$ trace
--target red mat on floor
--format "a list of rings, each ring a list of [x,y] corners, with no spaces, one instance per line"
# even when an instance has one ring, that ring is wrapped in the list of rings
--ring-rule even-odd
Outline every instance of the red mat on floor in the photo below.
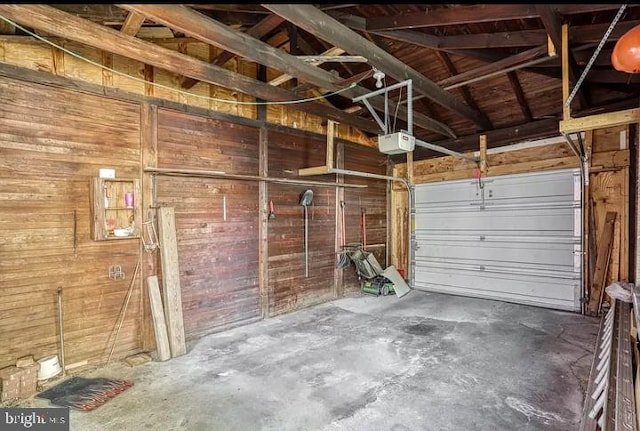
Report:
[[[52,404],[60,406],[69,407],[84,411],[91,411],[102,405],[114,397],[131,387],[133,384],[123,380],[119,380],[103,378],[91,378],[73,377],[37,395],[36,397],[50,400]]]

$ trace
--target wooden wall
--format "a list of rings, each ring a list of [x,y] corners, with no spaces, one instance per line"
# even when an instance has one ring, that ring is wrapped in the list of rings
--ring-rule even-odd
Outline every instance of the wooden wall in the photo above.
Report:
[[[0,77],[0,335],[0,367],[11,365],[21,355],[32,354],[37,358],[59,353],[57,290],[62,287],[65,361],[68,366],[84,360],[99,364],[107,360],[114,342],[116,326],[140,253],[137,240],[93,241],[90,237],[89,183],[101,167],[115,168],[118,177],[139,177],[140,105]],[[139,350],[141,327],[141,304],[140,277],[133,281],[133,291],[114,351],[114,357],[121,357]],[[109,279],[108,273],[111,265],[120,265],[127,276],[122,280]]]
[[[360,287],[354,267],[350,266],[338,272],[336,281],[336,252],[341,250],[341,239],[336,230],[341,218],[340,200],[344,200],[346,243],[363,243],[362,211],[366,211],[367,250],[373,253],[384,268],[386,261],[387,223],[387,181],[354,176],[345,176],[339,180],[347,184],[366,185],[366,188],[343,188],[295,185],[269,184],[267,197],[274,202],[276,217],[268,222],[269,252],[269,314],[275,315],[359,291]],[[326,141],[270,132],[269,137],[269,175],[275,177],[289,176],[298,169],[325,165]],[[349,170],[386,175],[385,157],[376,150],[357,145],[341,143],[337,145],[336,166]],[[305,278],[304,239],[304,209],[300,204],[301,195],[307,188],[314,192],[313,205],[308,208],[309,272]],[[310,181],[335,182],[336,174],[305,177]]]
[[[57,288],[63,288],[66,364],[103,365],[111,354],[116,326],[130,285],[133,290],[111,360],[117,360],[134,353],[154,350],[153,333],[144,277],[155,274],[161,278],[158,253],[145,253],[138,239],[95,241],[90,238],[89,183],[102,167],[115,169],[117,178],[138,178],[143,192],[135,200],[142,204],[143,221],[153,219],[157,206],[175,207],[184,323],[188,340],[356,292],[359,288],[354,269],[336,270],[338,197],[347,203],[347,241],[360,241],[360,208],[366,208],[368,239],[381,263],[385,261],[387,181],[347,176],[343,181],[369,186],[358,190],[335,187],[336,174],[297,178],[297,169],[325,164],[326,136],[235,117],[181,107],[167,109],[160,99],[119,92],[108,98],[106,88],[32,71],[7,77],[0,74],[1,101],[0,175],[0,368],[13,364],[18,357],[32,354],[36,359],[58,353]],[[374,173],[386,173],[385,157],[376,150],[339,139],[336,166]],[[144,170],[148,167],[221,171],[230,174],[257,175],[332,183],[326,186],[238,180],[206,177],[154,175]],[[309,277],[304,277],[304,217],[299,195],[307,189],[315,191],[313,205],[309,207]],[[115,281],[108,276],[111,265],[120,265],[127,278]],[[268,221],[263,198],[274,201],[276,218]],[[137,277],[132,281],[136,263],[141,262]]]
[[[629,126],[622,126],[586,132],[584,140],[585,145],[591,149],[589,184],[587,205],[591,202],[593,216],[585,243],[588,257],[595,258],[596,244],[602,233],[606,211],[615,211],[619,214],[616,221],[612,253],[606,285],[616,281],[629,281],[629,175],[630,157]],[[492,176],[579,167],[578,159],[566,143],[562,142],[510,151],[493,153],[489,151],[487,162],[488,168],[487,175]],[[413,172],[415,184],[441,181],[474,178],[476,163],[450,156],[414,162]],[[395,185],[392,196],[392,213],[393,239],[392,262],[400,267],[407,266],[407,252],[406,241],[401,240],[406,236],[407,223],[406,219],[407,203],[405,188]],[[407,163],[395,165],[394,170],[396,175],[405,176]]]
[[[183,311],[187,340],[260,316],[258,280],[258,183],[254,182],[195,177],[157,176],[157,205],[175,207]],[[172,111],[160,109],[158,113],[158,168],[194,169],[224,172],[228,174],[258,175],[258,129]]]

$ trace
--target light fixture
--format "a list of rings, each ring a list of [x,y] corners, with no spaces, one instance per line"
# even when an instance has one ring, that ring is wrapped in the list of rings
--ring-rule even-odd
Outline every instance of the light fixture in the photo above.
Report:
[[[637,25],[621,36],[614,46],[611,57],[611,63],[616,70],[632,74],[640,72],[640,25]]]
[[[373,70],[374,71],[373,78],[377,79],[376,80],[376,86],[377,88],[381,88],[383,87],[383,83],[382,81],[385,77],[385,73],[379,70],[374,67]]]

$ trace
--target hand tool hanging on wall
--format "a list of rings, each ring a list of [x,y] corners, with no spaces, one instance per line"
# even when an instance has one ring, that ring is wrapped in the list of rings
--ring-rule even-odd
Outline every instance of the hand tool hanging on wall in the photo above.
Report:
[[[274,204],[272,200],[270,200],[269,203],[269,209],[268,220],[275,219],[275,217]]]
[[[308,206],[312,203],[313,199],[313,191],[309,189],[303,193],[301,198],[300,203],[304,208],[304,233],[305,255],[305,277],[308,277]]]

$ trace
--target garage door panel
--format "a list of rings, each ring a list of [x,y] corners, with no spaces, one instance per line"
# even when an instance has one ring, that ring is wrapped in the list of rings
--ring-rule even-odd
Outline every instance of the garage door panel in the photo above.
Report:
[[[510,263],[516,265],[534,265],[538,267],[547,267],[551,268],[564,266],[574,271],[574,255],[567,253],[566,244],[521,243],[505,243],[484,241],[466,242],[456,242],[430,240],[430,247],[424,249],[420,248],[416,250],[416,259],[425,259],[443,261],[455,261],[459,260],[482,263],[487,262],[495,262]]]
[[[454,272],[429,268],[429,275],[432,281],[419,287],[424,290],[515,302],[579,312],[579,308],[575,303],[574,297],[579,288],[579,281],[574,279],[561,279],[540,275],[532,276],[528,274],[512,274],[459,270]],[[420,277],[420,270],[415,274]]]
[[[581,263],[580,185],[578,169],[485,178],[483,190],[477,181],[462,180],[416,186],[416,259],[415,286],[419,289],[487,298],[576,311],[580,310]]]
[[[550,232],[567,232],[568,235],[573,234],[574,222],[573,218],[576,208],[561,208],[556,210],[540,209],[532,209],[504,212],[482,210],[446,213],[445,212],[416,214],[416,236],[425,231],[437,231],[442,229],[472,231],[480,233],[486,230],[532,232],[541,235],[546,235]]]

